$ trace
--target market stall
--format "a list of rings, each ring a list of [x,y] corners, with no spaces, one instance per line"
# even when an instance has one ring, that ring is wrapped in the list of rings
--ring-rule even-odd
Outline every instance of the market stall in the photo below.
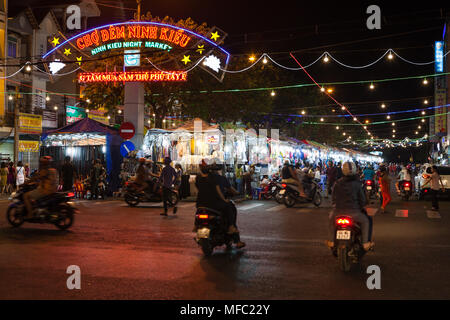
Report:
[[[55,167],[59,170],[66,156],[70,157],[79,175],[86,176],[91,168],[93,160],[100,159],[106,166],[108,177],[108,181],[111,191],[117,190],[119,186],[119,182],[120,166],[122,162],[122,157],[120,153],[120,146],[122,139],[119,135],[117,130],[97,121],[87,118],[85,118],[58,129],[45,132],[41,138],[42,144],[40,152],[41,156],[48,155],[52,156],[55,163]]]

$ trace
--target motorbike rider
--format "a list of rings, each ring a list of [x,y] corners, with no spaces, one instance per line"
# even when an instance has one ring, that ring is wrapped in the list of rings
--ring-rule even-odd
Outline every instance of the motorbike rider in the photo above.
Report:
[[[159,175],[154,172],[155,170],[155,166],[152,160],[151,159],[147,159],[146,162],[147,172],[148,176],[145,178],[147,179],[146,181],[149,187],[149,190],[152,190],[152,192],[156,192],[157,185],[158,184],[154,182],[155,177],[157,179],[159,179]]]
[[[297,186],[301,197],[307,198],[307,196],[304,191],[303,185],[298,176],[298,175],[291,165],[289,160],[286,160],[283,167],[281,171],[282,179],[282,183],[291,184],[293,184]]]
[[[329,216],[329,228],[327,245],[330,248],[334,247],[335,217],[340,214],[344,213],[351,216],[355,222],[360,224],[362,235],[362,242],[364,250],[368,251],[373,247],[374,243],[370,241],[372,230],[372,223],[364,208],[367,203],[361,184],[357,176],[357,172],[356,165],[352,162],[346,162],[342,165],[343,177],[336,181],[332,194],[332,205],[333,209]]]
[[[138,190],[140,192],[146,190],[149,186],[147,182],[148,176],[148,169],[146,165],[146,159],[144,158],[140,158],[139,161],[139,165],[136,171],[136,177],[135,182],[139,185]]]
[[[196,203],[196,208],[205,207],[213,209],[222,213],[222,217],[226,226],[229,226],[227,233],[231,235],[234,233],[236,228],[230,223],[233,219],[234,214],[229,200],[225,197],[221,190],[218,179],[216,179],[214,175],[210,174],[211,165],[210,167],[204,159],[199,166],[200,172],[197,176],[195,182],[198,191]],[[240,243],[238,247],[239,248],[246,244]]]
[[[95,161],[94,159],[94,164],[91,170],[90,180],[91,190],[91,200],[99,198],[98,197],[98,186],[100,182],[104,179],[106,175],[106,171],[102,165],[100,159],[96,159]]]
[[[39,199],[57,192],[58,184],[58,177],[56,169],[51,167],[52,156],[45,156],[40,158],[40,165],[38,173],[32,176],[30,180],[27,183],[29,184],[38,182],[38,187],[32,191],[26,192],[23,196],[24,201],[27,212],[26,218],[32,218],[34,214],[32,206],[32,202]]]
[[[395,185],[396,187],[397,193],[400,194],[400,184],[402,187],[404,183],[408,181],[409,182],[411,182],[412,181],[411,176],[411,172],[410,165],[409,165],[406,167],[402,165],[401,170],[397,178],[397,181]]]
[[[368,165],[363,171],[363,176],[364,182],[369,181],[375,182],[374,181],[375,172],[374,170],[372,166],[373,165]]]
[[[228,195],[239,195],[238,191],[232,187],[230,183],[226,177],[222,175],[222,171],[223,167],[216,158],[213,162],[211,169],[210,174],[216,181],[217,185],[218,185],[223,196],[227,199]],[[237,209],[232,201],[228,201],[227,204],[230,208],[227,212],[231,215],[228,218],[229,232],[233,234],[233,239],[235,244],[237,248],[241,248],[245,246],[244,242],[240,241],[239,231],[237,227]]]

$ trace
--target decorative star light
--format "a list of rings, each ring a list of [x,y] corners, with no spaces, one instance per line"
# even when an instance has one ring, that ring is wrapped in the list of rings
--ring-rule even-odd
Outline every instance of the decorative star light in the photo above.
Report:
[[[184,57],[181,61],[185,63],[186,64],[189,62],[191,62],[190,58],[189,60],[190,56],[191,55],[185,56],[184,54]]]
[[[69,48],[65,49],[64,50],[64,55],[68,56],[71,55],[71,49]]]
[[[58,45],[59,43],[59,38],[54,37],[52,41],[50,42],[54,45],[53,46],[57,47],[55,46]]]
[[[82,56],[78,57],[75,59],[79,62],[76,62],[80,65],[81,65],[82,57]]]
[[[201,55],[202,53],[205,49],[204,50],[204,45],[198,45],[198,50],[197,48],[196,52],[199,52]]]
[[[220,36],[217,31],[213,33],[211,33],[211,39],[215,40],[213,41],[217,41],[217,40]]]
[[[60,70],[65,67],[65,64],[61,62],[58,61],[60,61],[59,59],[55,59],[55,61],[50,63],[49,66],[49,68],[52,74],[54,74],[58,72]]]
[[[203,64],[208,67],[217,72],[219,72],[220,66],[221,61],[215,56],[214,55],[210,55],[204,60]]]

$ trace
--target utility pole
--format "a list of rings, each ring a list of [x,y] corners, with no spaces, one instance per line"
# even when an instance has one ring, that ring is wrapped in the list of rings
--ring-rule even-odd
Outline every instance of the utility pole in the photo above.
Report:
[[[17,163],[18,159],[19,145],[19,107],[18,102],[16,99],[14,102],[14,163]]]
[[[140,21],[141,13],[141,1],[143,0],[136,0],[137,2],[137,21]]]

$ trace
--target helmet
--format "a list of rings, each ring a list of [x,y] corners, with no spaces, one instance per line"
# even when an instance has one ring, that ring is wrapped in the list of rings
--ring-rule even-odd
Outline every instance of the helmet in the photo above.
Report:
[[[40,158],[40,164],[43,165],[49,165],[51,163],[52,159],[52,157],[50,156],[44,156]]]
[[[347,161],[342,166],[342,171],[343,175],[348,176],[356,175],[357,173],[357,168],[355,164],[353,162]]]
[[[139,163],[144,164],[145,164],[146,160],[146,159],[142,157],[143,158],[139,158]]]

